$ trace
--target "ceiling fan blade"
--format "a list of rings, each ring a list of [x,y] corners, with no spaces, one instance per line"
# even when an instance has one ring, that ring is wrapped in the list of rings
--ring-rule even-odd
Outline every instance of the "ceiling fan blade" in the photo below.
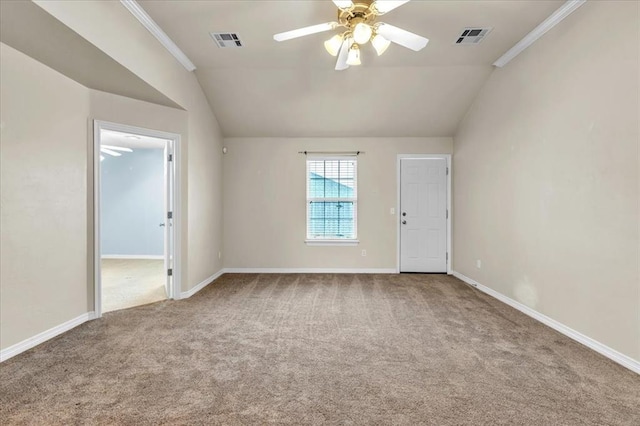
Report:
[[[284,41],[300,37],[335,29],[339,24],[335,22],[329,22],[327,23],[319,24],[285,32],[277,34],[273,36],[274,40],[279,41]]]
[[[415,51],[419,51],[425,47],[429,41],[428,39],[397,27],[387,24],[381,23],[376,30],[378,34],[390,41]]]
[[[338,8],[343,9],[348,9],[352,7],[354,5],[353,4],[352,0],[333,0],[333,2]]]
[[[379,15],[384,14],[388,12],[409,2],[411,0],[376,0],[373,4],[373,8],[377,11]]]
[[[130,148],[122,147],[107,145],[101,145],[101,149],[104,148],[114,151],[132,152],[134,151]]]
[[[103,153],[113,156],[117,157],[123,155],[119,152],[110,150],[111,149],[104,148],[100,148],[100,151]]]
[[[335,70],[341,71],[349,68],[349,65],[347,64],[348,54],[352,44],[353,44],[353,38],[348,38],[343,41],[338,57],[336,64]]]

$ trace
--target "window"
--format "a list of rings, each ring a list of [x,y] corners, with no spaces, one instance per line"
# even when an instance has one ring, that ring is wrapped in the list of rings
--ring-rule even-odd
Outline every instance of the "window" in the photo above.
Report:
[[[307,242],[356,242],[357,234],[357,160],[355,156],[346,156],[342,157],[308,157],[307,162]]]

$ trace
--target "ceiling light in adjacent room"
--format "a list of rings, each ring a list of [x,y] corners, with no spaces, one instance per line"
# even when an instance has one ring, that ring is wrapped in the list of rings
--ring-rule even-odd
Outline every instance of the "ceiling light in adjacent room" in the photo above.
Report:
[[[105,148],[101,147],[100,150],[101,152],[112,156],[117,157],[121,156],[122,154],[123,153],[119,152]]]
[[[101,149],[104,148],[115,151],[132,152],[134,151],[131,148],[115,146],[109,145],[101,144]]]

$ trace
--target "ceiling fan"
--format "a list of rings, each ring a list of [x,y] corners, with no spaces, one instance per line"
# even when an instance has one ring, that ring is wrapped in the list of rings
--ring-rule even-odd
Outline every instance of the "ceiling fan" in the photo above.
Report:
[[[284,41],[304,36],[332,30],[339,28],[345,28],[344,32],[335,35],[324,43],[326,50],[333,56],[337,56],[336,70],[344,70],[352,66],[361,64],[360,53],[360,46],[370,41],[379,56],[383,54],[392,42],[416,51],[423,49],[428,43],[428,39],[397,27],[381,22],[376,22],[378,17],[410,1],[411,0],[331,0],[338,8],[338,20],[285,32],[274,35],[274,41]]]

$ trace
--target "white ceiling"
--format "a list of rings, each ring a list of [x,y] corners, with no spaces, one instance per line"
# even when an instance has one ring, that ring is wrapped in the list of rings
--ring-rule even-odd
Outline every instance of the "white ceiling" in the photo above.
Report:
[[[381,58],[376,56],[371,46],[363,46],[362,65],[340,72],[334,71],[335,58],[326,53],[322,43],[334,33],[322,33],[280,43],[273,41],[272,34],[336,19],[337,9],[330,0],[314,1],[169,1],[140,0],[140,4],[197,66],[196,74],[226,136],[336,137],[341,136],[451,136],[475,97],[493,70],[492,63],[561,5],[563,1],[538,0],[444,1],[415,0],[383,16],[380,20],[427,37],[431,41],[423,51],[415,52],[393,44]],[[462,46],[453,44],[463,27],[494,27],[492,31],[480,45]],[[246,46],[240,49],[220,49],[211,38],[208,32],[237,32]]]

